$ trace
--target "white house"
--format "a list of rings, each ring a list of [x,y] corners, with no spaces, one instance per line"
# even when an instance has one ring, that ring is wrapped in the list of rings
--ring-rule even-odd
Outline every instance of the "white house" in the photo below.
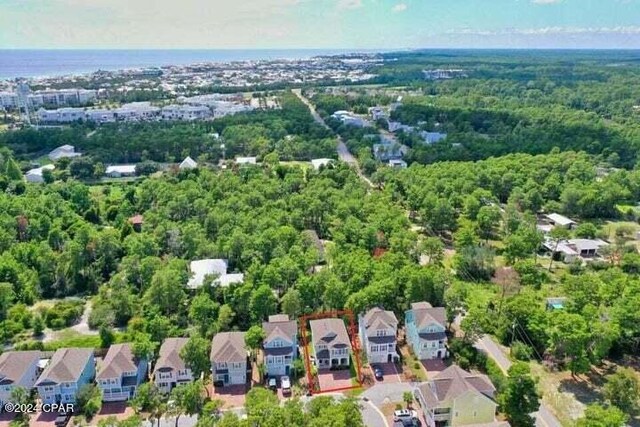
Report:
[[[207,275],[215,275],[218,277],[214,280],[213,284],[217,286],[226,287],[234,283],[242,283],[244,280],[244,274],[240,273],[227,274],[228,265],[228,261],[224,259],[205,259],[201,260],[196,260],[191,262],[190,265],[191,276],[186,286],[191,289],[196,289],[202,286]]]
[[[188,155],[180,164],[178,168],[182,170],[187,169],[193,169],[197,167],[197,162],[194,160],[189,156]]]
[[[370,309],[367,313],[359,315],[359,335],[367,355],[367,360],[372,364],[393,362],[399,358],[396,348],[397,341],[396,340],[398,321],[395,315],[392,311],[386,311],[377,307]]]
[[[29,391],[33,388],[38,378],[39,372],[38,364],[41,356],[41,351],[9,351],[4,353],[0,354],[0,409],[6,403],[11,401],[11,393],[16,387],[21,387]]]
[[[25,173],[25,181],[32,183],[44,183],[43,171],[47,170],[51,171],[55,169],[55,167],[53,164],[49,164],[38,168],[35,168],[30,170]]]
[[[194,379],[191,370],[185,365],[184,361],[180,355],[181,350],[187,342],[188,338],[177,337],[179,338],[167,338],[162,344],[160,348],[158,359],[155,365],[153,374],[154,382],[159,391],[163,393],[169,393],[172,389],[178,385],[193,381]]]
[[[48,365],[44,370],[36,382],[35,386],[43,403],[51,404],[54,403],[75,403],[77,394],[81,387],[92,382],[95,375],[95,367],[94,354],[92,349],[79,348],[61,348],[56,351],[52,357]]]
[[[560,214],[552,213],[545,216],[547,220],[551,225],[556,226],[564,227],[570,229],[574,228],[577,224],[576,222]]]
[[[239,165],[256,165],[257,163],[257,158],[255,157],[238,157],[235,159],[235,163]]]
[[[111,165],[107,166],[105,171],[105,175],[112,178],[131,177],[136,175],[136,164],[124,164],[122,165]]]
[[[268,322],[263,322],[262,326],[265,333],[265,338],[263,342],[263,350],[265,363],[268,376],[275,376],[290,375],[292,368],[293,362],[297,356],[297,322],[294,320],[290,320],[286,314],[268,316]]]
[[[388,161],[388,165],[393,168],[404,169],[406,169],[408,165],[407,164],[404,160],[398,159],[391,159]]]
[[[310,320],[310,324],[314,353],[317,360],[317,364],[318,369],[326,369],[350,366],[350,356],[352,348],[350,339],[343,320],[338,318],[327,318],[325,319]]]
[[[147,359],[138,359],[133,355],[131,343],[111,345],[104,359],[100,365],[96,377],[96,382],[98,386],[102,391],[103,396],[103,401],[107,402],[120,401],[125,401],[133,398],[138,386],[147,379],[148,369],[148,364]]]
[[[446,313],[444,307],[433,307],[427,302],[411,303],[411,309],[405,312],[406,339],[411,346],[415,355],[419,360],[438,359],[445,359],[448,355],[446,329]]]
[[[50,152],[48,156],[50,160],[55,161],[61,158],[69,158],[81,156],[81,153],[76,152],[74,146],[68,145],[64,145],[59,147],[58,147]]]
[[[222,332],[215,335],[212,340],[210,357],[213,381],[215,385],[220,385],[224,386],[233,385],[246,385],[248,368],[247,362],[248,358],[248,353],[245,346],[245,332]]]

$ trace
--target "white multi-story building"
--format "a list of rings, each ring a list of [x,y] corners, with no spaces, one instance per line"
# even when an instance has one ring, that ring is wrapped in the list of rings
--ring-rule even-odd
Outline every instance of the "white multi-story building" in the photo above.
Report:
[[[96,378],[96,382],[98,386],[102,391],[102,397],[104,402],[125,401],[133,398],[138,386],[146,380],[148,371],[148,363],[146,358],[139,359],[134,356],[131,344],[125,343],[111,346],[100,366]]]
[[[318,369],[325,369],[341,367],[345,367],[350,365],[350,356],[352,349],[350,339],[343,320],[336,318],[327,318],[325,319],[311,320],[310,325],[312,337],[312,341]]]
[[[245,332],[233,332],[222,332],[217,334],[213,337],[210,356],[212,375],[214,384],[225,386],[230,385],[246,385],[248,369],[248,355],[245,344]]]
[[[194,379],[191,370],[186,366],[184,361],[180,355],[181,350],[187,342],[188,338],[179,338],[167,338],[160,347],[159,356],[154,368],[154,382],[159,391],[163,393],[170,393],[172,389],[178,385],[193,381]]]
[[[398,320],[392,311],[386,311],[376,307],[364,314],[359,316],[359,334],[361,338],[363,346],[367,354],[367,359],[371,364],[393,362],[399,358],[396,348],[397,341],[396,340]]]
[[[162,108],[162,118],[165,120],[181,120],[185,121],[202,120],[212,117],[212,112],[207,106],[201,105],[169,105]]]

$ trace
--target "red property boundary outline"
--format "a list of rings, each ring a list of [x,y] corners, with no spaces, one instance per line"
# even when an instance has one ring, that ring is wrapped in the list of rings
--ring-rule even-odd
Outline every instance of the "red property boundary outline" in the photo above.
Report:
[[[298,319],[300,327],[300,335],[303,346],[304,361],[307,379],[309,386],[309,395],[333,392],[352,390],[361,388],[363,384],[360,360],[360,352],[361,350],[359,336],[354,314],[352,310],[333,310],[300,316]],[[330,318],[340,318],[344,322],[345,315],[349,321],[347,329],[351,343],[353,355],[356,366],[356,380],[359,384],[346,387],[339,387],[327,389],[321,389],[318,381],[317,389],[315,378],[312,372],[312,366],[309,351],[307,336],[307,321],[312,320]]]

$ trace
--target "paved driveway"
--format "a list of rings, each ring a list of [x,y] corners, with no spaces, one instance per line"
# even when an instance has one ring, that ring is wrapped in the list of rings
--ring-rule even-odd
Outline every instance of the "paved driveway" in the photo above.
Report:
[[[324,371],[318,371],[318,380],[321,392],[322,391],[341,388],[348,387],[352,386],[351,378],[351,374],[349,369],[342,370],[338,370],[332,371],[328,370]]]
[[[209,384],[211,399],[221,399],[224,403],[223,408],[226,409],[240,407],[244,406],[246,395],[248,388],[246,385],[233,385],[222,387],[214,387]]]
[[[392,363],[385,363],[381,364],[374,364],[370,366],[371,374],[377,384],[382,382],[386,384],[391,383],[398,383],[402,381],[402,372],[398,368],[396,364]],[[380,368],[383,373],[383,379],[380,381],[375,379],[374,368]]]

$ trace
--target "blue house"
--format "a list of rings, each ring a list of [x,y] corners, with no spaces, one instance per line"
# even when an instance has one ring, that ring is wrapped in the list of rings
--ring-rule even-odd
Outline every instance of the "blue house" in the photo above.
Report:
[[[95,375],[95,367],[94,354],[92,349],[77,348],[61,348],[56,351],[47,366],[38,379],[35,385],[42,402],[47,404],[58,403],[75,403],[77,394],[81,387],[92,382]]]
[[[284,375],[290,375],[292,368],[293,362],[297,356],[297,324],[295,320],[290,320],[286,314],[269,316],[268,322],[264,322],[262,326],[265,333],[265,338],[263,342],[263,349],[266,368],[268,376],[277,377]]]
[[[446,313],[444,307],[433,307],[427,302],[418,302],[412,304],[410,310],[405,311],[406,337],[407,341],[411,346],[415,355],[419,360],[438,359],[445,359],[448,355],[446,329]]]

